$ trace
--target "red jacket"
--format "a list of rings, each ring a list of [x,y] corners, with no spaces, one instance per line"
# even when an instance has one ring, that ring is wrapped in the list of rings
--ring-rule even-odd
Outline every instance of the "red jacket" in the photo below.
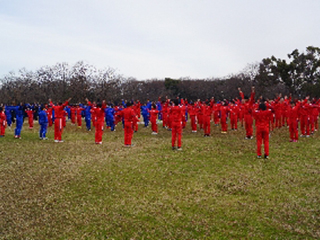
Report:
[[[264,111],[260,110],[255,110],[253,113],[254,119],[255,117],[256,128],[259,129],[269,129],[269,124],[272,118],[272,111],[269,109],[268,109]]]
[[[67,100],[64,104],[56,106],[52,104],[54,103],[50,102],[50,106],[51,104],[53,111],[54,109],[55,117],[56,118],[63,118],[64,114],[63,115],[64,108],[68,105],[68,101]]]
[[[181,122],[183,117],[184,117],[184,115],[182,107],[178,106],[173,106],[173,108],[172,106],[170,110],[170,114],[172,121],[173,122]]]
[[[135,120],[136,116],[135,111],[130,107],[126,107],[128,108],[124,108],[121,112],[120,111],[118,115],[122,117],[123,117],[125,122],[133,122]]]

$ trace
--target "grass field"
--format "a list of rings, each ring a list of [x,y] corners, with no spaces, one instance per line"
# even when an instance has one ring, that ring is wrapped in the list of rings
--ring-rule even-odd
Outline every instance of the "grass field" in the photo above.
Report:
[[[230,132],[226,135],[221,134],[218,127],[212,125],[212,137],[204,138],[201,132],[192,133],[189,124],[183,135],[183,152],[171,151],[171,132],[161,128],[157,136],[151,135],[151,128],[140,128],[133,138],[134,148],[123,148],[123,132],[119,124],[116,132],[105,131],[102,145],[94,145],[94,131],[88,132],[84,129],[78,129],[68,123],[63,135],[64,143],[53,143],[53,129],[49,128],[48,141],[40,141],[38,137],[38,123],[33,131],[24,126],[21,140],[13,139],[13,130],[7,129],[5,138],[0,138],[0,239],[239,239],[320,239],[320,132],[308,138],[299,139],[299,143],[289,143],[289,133],[287,128],[277,129],[270,136],[270,159],[256,159],[256,141],[244,139],[244,129],[240,127],[238,132]]]

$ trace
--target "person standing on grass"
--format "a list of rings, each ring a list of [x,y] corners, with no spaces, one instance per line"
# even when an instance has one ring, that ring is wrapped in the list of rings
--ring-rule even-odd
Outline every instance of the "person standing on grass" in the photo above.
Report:
[[[63,142],[62,138],[63,128],[63,123],[62,119],[64,116],[64,108],[68,105],[71,98],[69,98],[66,102],[62,104],[60,101],[57,105],[54,105],[50,98],[49,101],[50,105],[55,113],[54,130],[54,141],[57,142]]]
[[[251,95],[249,100],[247,96],[246,98],[241,90],[241,88],[238,88],[240,96],[242,99],[242,103],[244,114],[244,119],[245,125],[246,135],[245,139],[253,139],[253,119],[252,115],[253,109],[254,99],[255,93],[255,89],[253,86],[251,89]]]
[[[204,137],[210,137],[211,131],[210,124],[211,126],[211,117],[213,110],[212,110],[210,102],[207,102],[206,105],[203,105],[203,123],[204,133]]]
[[[264,147],[264,158],[269,158],[269,125],[272,114],[271,110],[267,108],[264,102],[260,104],[258,109],[253,112],[253,115],[255,119],[256,127],[257,148],[257,157],[261,159],[261,147],[263,141]]]
[[[105,100],[101,103],[97,103],[95,107],[91,108],[94,113],[96,118],[95,125],[95,143],[98,144],[102,144],[102,140],[104,123],[105,111],[106,105]],[[86,98],[87,104],[88,106],[92,106],[92,103],[87,99]]]
[[[4,112],[6,116],[6,122],[9,128],[11,128],[12,122],[12,118],[11,109],[10,111],[6,105],[4,111]]]
[[[12,106],[8,107],[8,110],[13,110],[15,114],[16,118],[16,125],[14,138],[19,139],[21,139],[21,132],[23,124],[23,120],[25,110],[25,106],[21,103],[20,104],[16,106]]]
[[[39,136],[41,140],[47,140],[46,134],[47,132],[48,123],[48,119],[47,114],[44,108],[45,107],[40,107],[40,110],[38,114],[39,118],[39,122],[40,126]]]
[[[0,137],[4,137],[5,136],[6,120],[6,116],[3,110],[3,107],[0,107]]]
[[[290,142],[297,142],[298,140],[298,128],[299,112],[300,104],[297,100],[297,102],[292,101],[291,103],[291,107],[288,110],[289,131],[290,133]]]
[[[188,107],[190,118],[192,133],[196,133],[197,131],[196,113],[196,109],[193,102],[191,102],[188,106]]]
[[[29,129],[33,129],[34,113],[34,112],[30,105],[28,105],[28,107],[25,112],[26,112],[28,117]]]
[[[177,150],[182,150],[182,118],[184,117],[184,113],[179,103],[178,99],[174,99],[173,103],[175,104],[170,108],[171,125],[172,133],[172,150],[174,150],[176,149],[175,145],[177,140],[177,146],[178,146]]]
[[[79,104],[76,109],[77,117],[77,122],[78,128],[82,128],[82,111],[85,110],[82,106],[82,104]]]
[[[157,109],[156,103],[155,105],[153,102],[152,107],[152,109],[150,111],[150,123],[151,121],[152,134],[156,135],[157,133],[158,135],[158,132],[157,119],[159,112]]]
[[[227,132],[228,127],[227,122],[228,115],[229,111],[229,109],[227,105],[228,105],[226,101],[226,100],[222,101],[221,100],[221,104],[219,109],[220,111],[220,119],[221,129],[221,133],[226,134]]]
[[[131,105],[132,105],[131,102],[127,102],[126,106],[128,106],[118,113],[118,115],[124,119],[124,141],[125,147],[130,147],[132,146],[133,128],[133,123],[135,119],[137,119],[135,112],[132,108]]]

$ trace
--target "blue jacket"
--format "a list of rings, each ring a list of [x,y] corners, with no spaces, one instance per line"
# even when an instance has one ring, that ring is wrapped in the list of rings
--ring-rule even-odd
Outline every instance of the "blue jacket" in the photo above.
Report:
[[[43,124],[48,123],[48,119],[47,114],[43,109],[41,112],[40,110],[38,114],[39,116],[39,124]]]

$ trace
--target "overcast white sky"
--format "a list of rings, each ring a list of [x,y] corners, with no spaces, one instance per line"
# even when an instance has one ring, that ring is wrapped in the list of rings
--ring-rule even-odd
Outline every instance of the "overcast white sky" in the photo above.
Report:
[[[320,0],[166,0],[56,0],[52,1],[38,0],[0,0],[0,77],[24,67],[28,70],[35,70],[46,65],[54,65],[59,62],[66,62],[72,65],[80,60],[100,68],[111,67],[126,77],[134,77],[140,80],[155,78],[162,79],[166,77],[178,78],[183,77],[199,78],[220,77],[239,72],[249,63],[257,62],[273,55],[279,58],[284,58],[296,48],[302,53],[310,45],[320,47]]]

